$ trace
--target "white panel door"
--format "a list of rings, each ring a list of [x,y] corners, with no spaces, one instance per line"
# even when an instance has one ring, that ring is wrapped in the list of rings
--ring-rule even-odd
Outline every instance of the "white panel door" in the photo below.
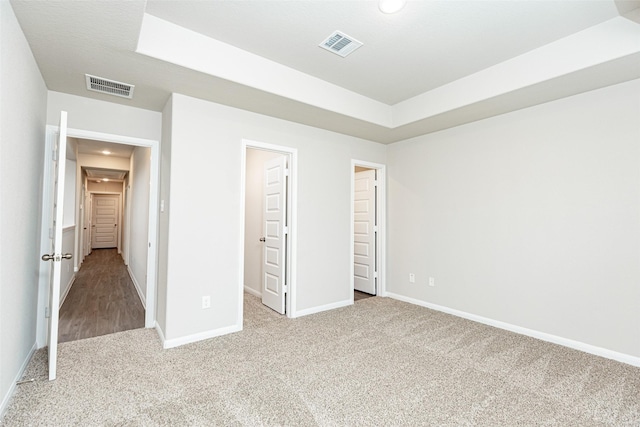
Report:
[[[119,212],[119,195],[101,195],[97,194],[93,196],[92,209],[92,248],[113,248],[117,247],[118,226],[117,228]]]
[[[286,234],[285,230],[286,222],[286,157],[282,156],[265,162],[264,166],[263,191],[263,240],[262,297],[262,303],[281,314],[285,314],[285,297],[286,289],[285,272],[286,250]]]
[[[376,215],[375,170],[355,172],[354,189],[354,289],[363,292],[376,295],[376,244],[375,225]]]
[[[48,357],[49,361],[49,380],[56,379],[59,311],[60,289],[62,259],[71,259],[71,254],[62,254],[62,243],[64,188],[67,134],[67,112],[61,111],[58,139],[54,148],[52,169],[53,173],[52,180],[53,205],[51,210],[52,214],[52,252],[42,256],[42,260],[54,262],[50,277],[49,300]]]

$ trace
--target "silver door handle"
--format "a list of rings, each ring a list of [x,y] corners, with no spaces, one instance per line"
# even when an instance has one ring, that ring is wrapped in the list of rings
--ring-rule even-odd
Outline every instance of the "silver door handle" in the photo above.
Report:
[[[262,237],[258,240],[261,242],[266,242],[266,238],[264,237]]]
[[[45,254],[40,258],[44,261],[54,261],[57,259],[56,258],[55,254],[50,254],[52,255],[46,254]],[[72,259],[73,255],[71,253],[67,253],[60,256],[60,260],[63,259]]]

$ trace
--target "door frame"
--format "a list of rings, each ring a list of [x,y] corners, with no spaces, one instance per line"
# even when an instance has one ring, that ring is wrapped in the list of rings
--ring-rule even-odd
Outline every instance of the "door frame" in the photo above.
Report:
[[[150,172],[149,214],[146,295],[145,320],[145,328],[155,328],[156,313],[157,273],[158,231],[159,217],[159,203],[160,141],[80,129],[67,128],[67,137],[102,141],[108,143],[137,146],[150,148],[151,153]],[[49,213],[46,208],[51,201],[52,196],[49,182],[53,145],[59,132],[59,127],[55,125],[46,125],[43,188],[43,202],[41,218],[41,253],[46,253],[50,244],[50,239],[46,232],[49,228]],[[47,345],[47,322],[46,311],[49,292],[48,280],[50,263],[42,263],[39,273],[36,343],[39,349]],[[76,255],[82,243],[78,240],[81,235],[80,224],[76,217],[76,236],[75,251]],[[75,198],[76,210],[83,201],[79,200],[80,192],[76,190]]]
[[[238,300],[238,325],[243,325],[244,273],[245,256],[244,255],[245,226],[246,166],[247,149],[256,149],[281,153],[289,157],[289,178],[287,184],[287,202],[289,222],[288,226],[286,262],[285,274],[288,279],[288,291],[285,298],[286,309],[285,315],[290,318],[296,317],[297,313],[295,296],[297,279],[297,172],[298,156],[296,148],[255,141],[242,138],[241,149],[241,180],[240,203],[241,217],[239,235],[239,257],[241,261],[239,267]]]
[[[386,166],[382,164],[359,160],[355,159],[351,159],[350,183],[351,187],[350,198],[350,265],[349,288],[351,303],[354,304],[354,240],[355,236],[354,223],[355,214],[354,210],[355,188],[355,167],[362,167],[376,170],[377,193],[376,200],[377,229],[376,238],[376,269],[377,273],[376,296],[387,296],[386,287],[386,273],[385,269],[386,263]]]

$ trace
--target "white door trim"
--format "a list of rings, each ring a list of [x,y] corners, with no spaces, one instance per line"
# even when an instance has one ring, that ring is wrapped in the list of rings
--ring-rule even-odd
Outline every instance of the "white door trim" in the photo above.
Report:
[[[349,279],[351,304],[353,303],[354,283],[354,208],[353,202],[355,195],[355,166],[363,167],[377,170],[377,199],[376,203],[377,219],[377,246],[376,244],[377,281],[376,296],[386,296],[386,270],[385,272],[386,261],[386,165],[353,159],[352,158],[350,176],[351,176],[350,215],[350,275]]]
[[[138,146],[151,148],[150,178],[148,243],[146,301],[145,320],[145,328],[151,328],[155,326],[155,306],[157,287],[157,270],[158,214],[160,155],[160,140],[147,139],[78,129],[67,128],[67,137],[97,140],[111,143]],[[46,301],[48,293],[47,284],[43,284],[43,280],[48,278],[48,273],[41,271],[39,277],[39,293],[43,293],[38,298],[37,345],[40,349],[46,345],[47,323],[45,316]],[[58,126],[46,125],[45,167],[43,197],[44,202],[52,200],[48,183],[47,162],[51,160],[51,140],[58,132]],[[48,212],[43,211],[41,224],[48,224]],[[42,248],[48,247],[50,241],[43,236],[41,243]],[[80,221],[76,221],[76,240],[80,235]],[[76,206],[84,201],[76,200]],[[45,230],[50,226],[46,225],[41,229]],[[80,196],[76,193],[76,199]]]
[[[289,156],[289,176],[287,194],[287,203],[289,211],[288,231],[287,240],[288,245],[286,265],[286,272],[288,279],[288,291],[286,295],[286,316],[292,318],[297,316],[295,293],[296,293],[297,261],[297,172],[298,157],[297,149],[290,147],[243,139],[241,146],[241,175],[240,179],[241,185],[240,203],[241,217],[239,235],[239,257],[241,261],[239,267],[238,300],[238,314],[237,324],[242,326],[243,322],[244,265],[244,239],[245,217],[246,172],[246,157],[247,149],[259,149],[278,152]]]

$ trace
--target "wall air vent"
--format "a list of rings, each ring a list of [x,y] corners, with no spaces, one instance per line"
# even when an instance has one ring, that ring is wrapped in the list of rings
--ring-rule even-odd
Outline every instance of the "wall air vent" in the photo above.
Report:
[[[342,33],[336,30],[335,32],[322,42],[318,45],[321,47],[342,57],[345,57],[364,44],[353,38]]]
[[[130,84],[120,82],[86,74],[85,73],[87,89],[91,91],[94,91],[126,98],[132,99],[135,86]]]

